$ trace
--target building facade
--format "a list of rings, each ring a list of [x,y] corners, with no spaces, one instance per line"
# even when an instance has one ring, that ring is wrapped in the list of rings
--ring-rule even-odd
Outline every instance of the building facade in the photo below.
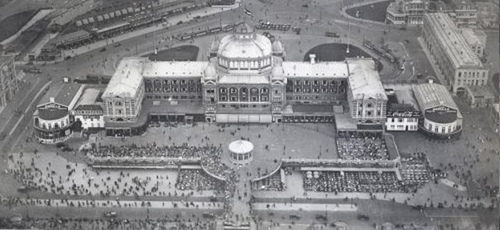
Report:
[[[493,93],[493,92],[489,86],[467,86],[466,90],[466,94],[465,97],[467,102],[471,108],[480,108],[491,107],[494,103],[495,97]]]
[[[460,32],[473,52],[480,58],[483,58],[485,53],[485,48],[487,36],[483,31],[469,28],[462,28],[461,27]]]
[[[418,131],[418,127],[420,119],[421,114],[418,109],[418,105],[413,96],[413,92],[410,90],[396,90],[392,95],[388,94],[389,99],[387,113],[387,117],[385,125],[385,131]]]
[[[420,129],[425,133],[432,137],[445,138],[450,138],[459,135],[462,130],[463,117],[451,95],[444,85],[431,83],[422,84],[413,86],[413,91],[423,117],[420,123]]]
[[[386,18],[387,21],[395,25],[419,25],[423,24],[423,17],[424,13],[428,12],[429,8],[429,1],[425,0],[398,0],[394,2],[391,2],[387,9]]]
[[[498,12],[499,6],[497,1],[497,3],[489,2],[477,2],[478,16],[478,27],[488,29],[498,29],[499,27],[499,10]]]
[[[47,144],[52,144],[65,141],[72,136],[72,131],[71,127],[72,123],[72,120],[70,120],[70,114],[68,106],[56,102],[52,96],[49,101],[50,102],[38,105],[33,118],[34,134],[37,139],[40,143]]]
[[[0,108],[5,107],[9,101],[13,98],[15,93],[17,92],[20,86],[20,81],[17,76],[16,67],[15,69],[14,55],[10,56],[1,56],[0,59]]]
[[[223,123],[260,123],[283,122],[288,115],[287,121],[333,122],[333,107],[345,105],[346,109],[358,125],[383,130],[386,114],[386,96],[373,60],[369,59],[348,59],[342,62],[316,62],[313,54],[308,62],[284,61],[286,54],[281,41],[272,41],[255,31],[252,27],[242,24],[236,28],[234,33],[214,42],[208,52],[209,61],[190,62],[162,61],[150,61],[146,58],[130,57],[121,61],[102,97],[104,105],[104,122],[109,135],[132,135],[142,130],[148,119],[155,121],[201,121]]]
[[[424,18],[425,22],[423,28],[423,37],[426,47],[434,58],[439,70],[446,80],[445,84],[450,86],[453,93],[461,92],[465,94],[465,87],[468,85],[486,85],[488,81],[489,70],[482,64],[477,55],[471,48],[452,21],[449,16],[443,13],[427,13]]]
[[[449,15],[457,27],[462,28],[477,28],[478,16],[478,10],[477,8],[476,3],[469,0],[454,0],[452,4],[453,10],[454,11],[449,12]]]

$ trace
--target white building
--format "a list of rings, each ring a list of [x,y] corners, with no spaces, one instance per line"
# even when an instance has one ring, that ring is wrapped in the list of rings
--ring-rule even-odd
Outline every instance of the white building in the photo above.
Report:
[[[387,119],[385,125],[386,131],[418,131],[419,120],[420,116],[420,112],[418,109],[418,105],[416,101],[413,96],[413,92],[410,90],[395,90],[393,95],[389,95],[390,98],[388,104],[387,115]]]
[[[99,95],[101,91],[93,88],[89,88],[84,90],[83,94],[76,106],[76,107],[73,111],[74,118],[75,122],[81,122],[81,127],[85,130],[100,129],[105,127],[103,110],[102,103],[97,103]]]
[[[391,2],[387,9],[386,18],[387,21],[395,25],[419,25],[423,24],[423,17],[424,13],[428,12],[429,8],[429,0],[396,0],[395,2]]]
[[[52,144],[64,141],[73,135],[73,131],[72,126],[74,121],[70,112],[74,107],[78,98],[82,92],[82,88],[79,84],[63,83],[54,83],[41,100],[33,115],[34,135],[40,143],[48,144]]]
[[[445,78],[446,82],[441,83],[451,86],[452,93],[465,92],[465,86],[470,85],[487,85],[489,70],[483,66],[476,53],[471,48],[458,29],[451,20],[449,16],[443,13],[427,13],[424,18],[425,22],[423,28],[423,38],[427,49],[433,57],[440,72]]]
[[[284,61],[285,51],[281,42],[271,40],[255,31],[252,27],[242,24],[236,28],[234,33],[228,35],[212,44],[208,53],[209,61],[194,62],[160,61],[150,61],[146,58],[126,58],[121,61],[102,97],[104,102],[104,118],[107,135],[135,135],[146,129],[148,119],[153,122],[168,121],[184,122],[199,121],[226,123],[314,122],[335,122],[333,110],[333,105],[349,104],[349,112],[346,116],[355,121],[352,126],[382,131],[385,120],[387,99],[374,63],[373,59],[348,59],[342,62],[316,62],[314,56],[308,61]]]
[[[432,137],[449,138],[460,134],[462,130],[463,117],[447,88],[441,84],[429,83],[413,86],[413,89],[416,101],[417,101],[423,116],[423,122],[420,123],[420,129]]]

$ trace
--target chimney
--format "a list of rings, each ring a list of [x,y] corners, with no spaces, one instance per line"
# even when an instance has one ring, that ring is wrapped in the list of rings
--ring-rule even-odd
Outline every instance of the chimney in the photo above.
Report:
[[[315,64],[315,59],[316,55],[315,54],[311,54],[309,55],[310,59],[310,63],[312,64]]]
[[[49,102],[54,103],[55,102],[55,98],[54,97],[50,97],[49,100]]]

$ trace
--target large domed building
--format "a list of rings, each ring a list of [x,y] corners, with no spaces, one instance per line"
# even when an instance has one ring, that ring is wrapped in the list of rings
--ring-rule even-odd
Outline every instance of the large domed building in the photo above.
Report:
[[[106,126],[109,135],[132,135],[143,130],[147,120],[158,121],[202,121],[224,123],[316,122],[336,122],[336,116],[333,111],[334,106],[344,105],[348,117],[353,125],[348,127],[367,126],[373,129],[381,129],[385,119],[385,105],[387,98],[372,59],[349,59],[342,62],[316,62],[313,55],[310,62],[296,61],[285,61],[285,48],[280,41],[274,41],[256,32],[254,28],[245,23],[235,27],[234,32],[214,41],[208,52],[208,61],[186,62],[165,61],[161,62],[135,57],[122,59],[103,96]]]

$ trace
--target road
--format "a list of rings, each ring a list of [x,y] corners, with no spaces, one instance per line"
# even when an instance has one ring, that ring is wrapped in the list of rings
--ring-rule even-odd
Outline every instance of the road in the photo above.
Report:
[[[387,80],[404,80],[411,79],[417,73],[423,73],[433,75],[429,64],[416,40],[420,33],[418,28],[410,28],[406,30],[399,30],[386,25],[372,24],[366,21],[362,22],[345,18],[339,12],[343,4],[341,0],[331,1],[320,1],[305,10],[301,5],[299,0],[278,1],[268,5],[256,0],[243,2],[254,15],[249,20],[255,24],[258,20],[269,21],[276,23],[289,23],[303,28],[301,35],[295,37],[292,41],[300,40],[304,42],[311,38],[317,39],[324,35],[325,30],[339,33],[344,39],[348,34],[351,40],[361,44],[364,38],[370,38],[374,42],[384,41],[399,44],[401,50],[408,59],[405,70],[402,74],[383,76]],[[152,52],[155,46],[153,42],[153,34],[158,38],[166,38],[166,42],[159,43],[162,49],[180,44],[167,38],[171,36],[205,27],[229,23],[243,19],[242,9],[219,13],[214,16],[210,16],[199,21],[172,27],[125,40],[118,47],[112,40],[106,50],[102,52],[98,49],[56,64],[36,66],[44,72],[31,79],[32,85],[23,92],[28,92],[15,102],[18,109],[25,112],[22,116],[14,115],[12,105],[1,113],[0,130],[4,131],[9,130],[12,135],[0,143],[4,159],[7,153],[15,144],[21,144],[24,140],[20,138],[23,132],[30,125],[32,117],[31,112],[39,99],[34,97],[49,80],[56,82],[67,76],[75,78],[83,77],[89,73],[112,75],[117,62],[123,57]],[[437,219],[451,223],[462,217],[429,217],[428,213],[421,213],[417,211],[411,211],[409,207],[403,205],[399,208],[390,206],[391,202],[379,201],[367,201],[368,204],[359,203],[361,212],[380,214],[371,218],[370,222],[390,220],[404,222],[431,222]],[[117,210],[120,214],[119,218],[138,219],[143,219],[147,217],[156,218],[175,215],[179,213],[186,215],[203,213],[203,210],[180,211],[176,209],[170,210],[158,208],[143,209],[119,208],[78,208],[78,215],[82,217],[101,218],[104,211]],[[0,206],[1,213],[9,216],[17,213],[24,216],[31,215],[39,217],[50,217],[57,215],[64,217],[73,217],[77,209],[73,207],[19,207],[8,211],[5,206]],[[356,224],[358,212],[340,212],[328,213],[328,221],[341,220],[350,220]],[[288,212],[275,212],[275,217],[271,217],[267,212],[261,211],[256,213],[265,220],[270,221],[278,217],[289,215]],[[310,223],[314,221],[315,215],[322,212],[299,213],[303,216],[299,223]],[[485,223],[492,221],[492,215],[483,215],[479,210],[476,215],[484,219]],[[0,164],[1,168],[6,168],[3,160]],[[285,218],[283,222],[291,222]],[[17,129],[11,129],[18,124]],[[286,35],[292,36],[290,32]]]

